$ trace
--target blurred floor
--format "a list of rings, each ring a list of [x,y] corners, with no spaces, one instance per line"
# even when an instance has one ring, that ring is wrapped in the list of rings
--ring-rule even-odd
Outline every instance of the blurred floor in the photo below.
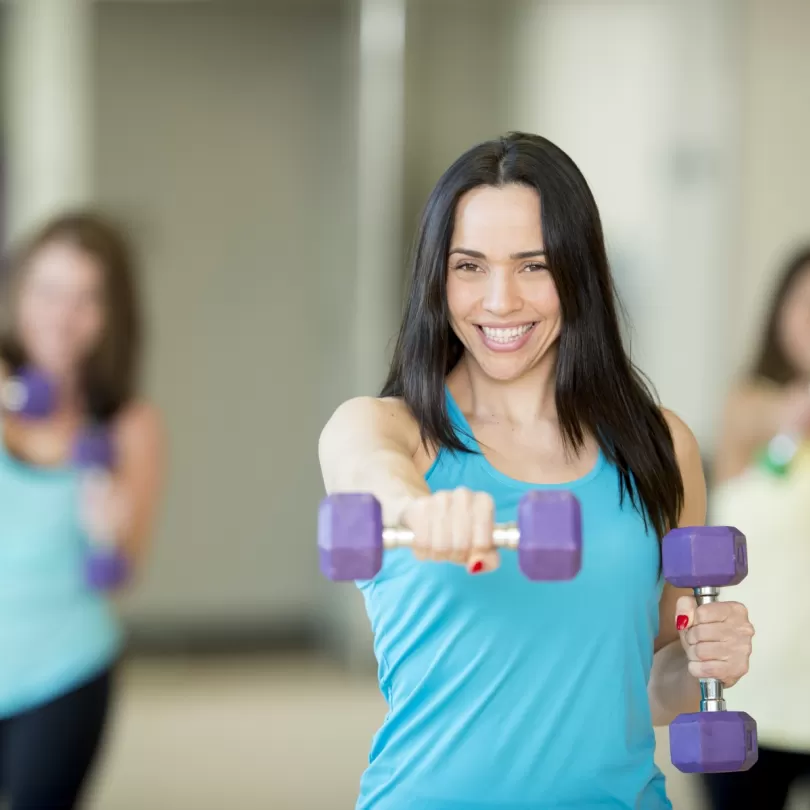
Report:
[[[103,763],[88,810],[220,810],[224,807],[246,810],[352,810],[359,777],[366,762],[370,741],[386,710],[374,680],[350,677],[332,664],[315,658],[286,660],[255,658],[208,660],[156,659],[130,662],[122,669],[117,710]],[[666,773],[674,810],[703,810],[694,793],[694,780],[672,771],[668,764],[665,729],[659,731],[659,760]]]

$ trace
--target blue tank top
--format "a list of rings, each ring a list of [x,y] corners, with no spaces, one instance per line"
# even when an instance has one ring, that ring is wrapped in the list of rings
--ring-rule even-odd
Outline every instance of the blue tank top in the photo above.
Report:
[[[493,810],[669,810],[663,775],[654,764],[655,741],[647,692],[663,582],[659,574],[659,544],[626,497],[620,505],[618,472],[601,453],[593,471],[576,481],[558,485],[527,484],[500,473],[481,455],[441,451],[425,477],[433,492],[462,486],[493,495],[497,522],[515,521],[519,498],[530,489],[570,489],[582,504],[583,558],[581,573],[569,582],[534,583],[522,577],[515,552],[502,551],[500,569],[476,578],[459,565],[417,561],[408,549],[386,552],[382,571],[371,581],[359,582],[374,633],[380,688],[390,708],[371,748],[368,767],[362,777],[357,810]],[[461,441],[478,450],[467,421],[447,391],[448,411]]]
[[[39,468],[12,457],[0,440],[0,719],[21,712],[64,694],[109,667],[119,655],[123,634],[106,598],[85,586],[83,567],[88,541],[78,522],[78,476],[71,467]]]

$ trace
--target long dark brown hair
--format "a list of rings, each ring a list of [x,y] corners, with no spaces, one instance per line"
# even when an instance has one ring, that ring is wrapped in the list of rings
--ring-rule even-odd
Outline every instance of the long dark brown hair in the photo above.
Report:
[[[82,211],[64,214],[48,222],[14,251],[4,267],[0,317],[0,358],[12,374],[30,362],[17,333],[15,311],[21,282],[33,256],[46,245],[63,242],[74,246],[96,261],[101,271],[106,314],[103,334],[81,370],[81,381],[90,417],[104,421],[111,418],[134,396],[137,387],[141,346],[141,319],[135,282],[134,255],[122,228],[104,216],[95,212]]]
[[[560,298],[562,317],[556,372],[556,407],[566,447],[578,453],[587,434],[595,435],[606,457],[619,469],[619,500],[628,495],[647,525],[651,523],[659,537],[677,525],[684,498],[684,488],[669,428],[648,384],[630,360],[622,342],[614,285],[608,262],[599,213],[589,187],[576,165],[563,151],[541,136],[512,132],[501,138],[477,145],[458,158],[437,183],[426,204],[419,226],[412,263],[410,290],[390,370],[381,395],[402,398],[418,421],[425,446],[468,452],[452,426],[446,406],[445,379],[463,355],[464,347],[451,328],[446,293],[447,263],[458,200],[475,187],[521,184],[539,192],[542,208],[542,225],[547,261]]]
[[[779,332],[779,325],[785,303],[793,289],[795,283],[804,272],[810,270],[810,244],[795,251],[786,263],[772,296],[765,324],[764,336],[761,342],[761,349],[751,369],[751,377],[755,380],[766,380],[781,385],[790,384],[798,375],[798,371],[786,353]]]

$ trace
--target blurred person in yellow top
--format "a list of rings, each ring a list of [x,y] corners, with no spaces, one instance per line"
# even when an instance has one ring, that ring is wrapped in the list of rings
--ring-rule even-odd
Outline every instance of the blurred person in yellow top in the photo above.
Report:
[[[775,287],[757,359],[749,373],[728,395],[715,461],[709,508],[711,523],[742,526],[748,539],[749,577],[735,589],[734,598],[743,601],[757,618],[757,643],[748,674],[734,691],[734,701],[757,719],[760,761],[745,773],[706,775],[704,779],[713,810],[744,807],[778,810],[785,807],[793,784],[810,776],[810,246],[796,253],[786,265]]]

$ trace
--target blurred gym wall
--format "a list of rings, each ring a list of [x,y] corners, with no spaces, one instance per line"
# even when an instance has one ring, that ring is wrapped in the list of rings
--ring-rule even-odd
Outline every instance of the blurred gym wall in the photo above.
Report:
[[[141,634],[239,633],[300,632],[318,609],[314,510],[321,488],[316,452],[318,432],[332,407],[349,392],[340,390],[348,363],[346,333],[353,294],[351,149],[345,124],[344,35],[348,16],[340,3],[127,3],[97,5],[97,179],[99,200],[135,223],[143,250],[151,334],[147,387],[166,412],[171,434],[171,475],[161,527],[144,584],[125,605],[127,616]]]
[[[743,96],[741,127],[742,156],[739,187],[742,213],[739,229],[735,234],[737,257],[733,270],[735,286],[740,290],[740,313],[735,316],[732,337],[735,357],[748,359],[762,318],[769,302],[770,289],[781,261],[797,242],[810,242],[810,46],[810,4],[802,0],[746,0],[741,45],[745,58],[740,78]]]
[[[727,383],[748,355],[780,257],[810,229],[810,89],[810,6],[802,0],[407,0],[213,0],[202,2],[94,2],[94,171],[98,199],[132,222],[143,253],[151,328],[147,389],[167,413],[172,449],[170,484],[148,574],[123,609],[142,634],[301,633],[326,617],[349,622],[362,647],[368,631],[355,591],[322,582],[317,570],[314,509],[322,493],[316,454],[318,432],[336,404],[357,391],[376,388],[390,343],[407,254],[420,208],[440,173],[467,146],[510,128],[534,129],[556,140],[582,166],[600,205],[618,282],[632,325],[633,353],[663,397],[693,426],[710,458],[717,415]],[[0,25],[11,10],[0,2]],[[355,328],[357,312],[369,328]]]

